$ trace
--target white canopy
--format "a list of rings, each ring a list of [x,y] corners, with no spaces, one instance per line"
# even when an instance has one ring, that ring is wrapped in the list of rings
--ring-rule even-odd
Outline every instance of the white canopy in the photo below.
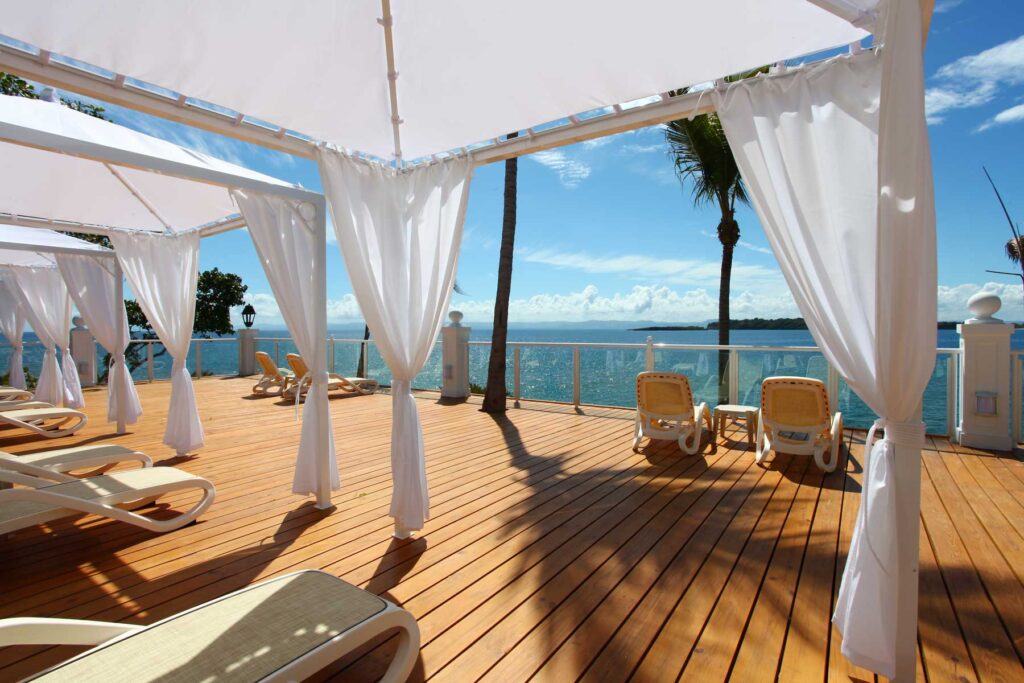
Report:
[[[48,254],[61,253],[69,253],[113,259],[113,251],[100,245],[76,238],[69,235],[51,230],[30,228],[14,225],[0,224],[0,264],[9,265],[34,265],[38,266],[55,265],[54,259]]]
[[[389,159],[399,146],[406,160],[454,149],[579,113],[627,102],[779,61],[846,45],[868,35],[848,20],[868,25],[877,0],[634,0],[625,6],[588,0],[521,0],[515,3],[451,0],[397,0],[346,2],[323,0],[283,3],[278,0],[186,0],[170,3],[138,3],[133,0],[0,0],[4,34],[54,53],[67,55],[126,77],[143,81],[326,141]]]
[[[178,232],[197,228],[239,214],[226,187],[164,174],[170,172],[211,180],[228,176],[237,184],[243,179],[258,186],[287,191],[296,188],[291,184],[130,129],[76,111],[56,103],[0,95],[0,139],[12,142],[0,142],[0,211],[45,219],[126,229]],[[104,157],[118,159],[113,163],[97,158],[101,149]]]

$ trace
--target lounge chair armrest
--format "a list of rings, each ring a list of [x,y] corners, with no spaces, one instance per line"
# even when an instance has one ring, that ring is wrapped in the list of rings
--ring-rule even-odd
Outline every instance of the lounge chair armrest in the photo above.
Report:
[[[19,645],[97,645],[122,635],[142,629],[142,626],[108,622],[81,620],[26,617],[18,618],[0,619],[0,647]]]
[[[837,411],[832,418],[831,433],[833,439],[842,438],[843,424],[843,417],[841,412]]]

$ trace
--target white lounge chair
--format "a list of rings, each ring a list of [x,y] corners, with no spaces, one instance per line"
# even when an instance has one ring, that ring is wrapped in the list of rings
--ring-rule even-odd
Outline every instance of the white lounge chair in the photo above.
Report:
[[[0,490],[0,535],[58,519],[84,513],[97,515],[124,522],[155,532],[169,532],[193,522],[214,501],[215,491],[213,484],[205,479],[171,467],[147,467],[142,469],[115,472],[98,476],[55,483],[59,475],[48,473],[44,479],[0,468],[0,481],[22,486]],[[144,503],[154,501],[165,494],[189,490],[202,492],[202,498],[188,510],[166,520],[155,519],[130,511]]]
[[[41,408],[0,411],[0,427],[5,426],[23,429],[47,438],[56,438],[66,436],[74,433],[86,425],[87,417],[84,413],[72,409],[60,407]],[[64,426],[73,421],[70,426]]]
[[[12,410],[19,410],[45,408],[52,408],[56,406],[46,402],[24,399],[19,400],[0,400],[0,412],[4,412]]]
[[[374,394],[378,387],[377,381],[372,379],[357,377],[347,377],[334,373],[328,373],[328,391],[339,390],[348,393],[363,395]],[[287,354],[286,358],[296,378],[295,383],[286,391],[286,395],[294,399],[306,393],[311,383],[308,367],[301,356],[297,354]]]
[[[306,570],[261,582],[146,626],[106,622],[37,618],[0,619],[0,646],[57,644],[97,646],[30,679],[36,681],[98,681],[121,683],[216,681],[223,683],[247,683],[251,681],[299,681],[309,677],[382,634],[397,631],[400,640],[393,660],[381,681],[399,683],[409,677],[418,655],[420,638],[418,626],[410,613],[375,595],[319,570]]]
[[[836,469],[843,430],[842,414],[838,412],[833,416],[830,411],[826,387],[820,380],[800,377],[773,377],[763,380],[761,404],[756,443],[756,462],[761,463],[771,450],[802,455],[812,455],[819,468],[830,473]],[[824,458],[826,450],[831,457],[827,462]]]
[[[683,374],[663,372],[642,372],[637,377],[637,409],[635,433],[632,448],[636,453],[642,438],[678,440],[679,447],[686,455],[694,455],[700,448],[704,423],[712,431],[711,414],[705,402],[695,405],[688,378]]]
[[[0,400],[28,400],[33,398],[33,394],[29,391],[8,386],[0,387]]]
[[[67,473],[75,471],[88,470],[91,475],[99,474],[118,464],[126,462],[138,462],[141,467],[152,467],[152,459],[147,455],[122,446],[111,444],[96,444],[60,449],[53,449],[42,452],[16,455],[0,450],[0,468],[58,482],[74,481],[78,478]]]
[[[257,350],[255,357],[262,369],[262,375],[259,380],[252,388],[252,393],[256,395],[277,396],[281,395],[296,379],[290,370],[278,368],[268,354]]]

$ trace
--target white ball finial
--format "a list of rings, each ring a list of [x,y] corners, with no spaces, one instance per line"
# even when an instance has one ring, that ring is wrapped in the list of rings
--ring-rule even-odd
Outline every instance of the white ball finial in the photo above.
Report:
[[[463,312],[456,310],[451,310],[448,315],[449,319],[451,322],[451,326],[456,327],[460,327],[463,316]]]
[[[967,306],[973,317],[966,322],[974,324],[981,323],[995,323],[1002,322],[998,319],[993,317],[1001,308],[1001,300],[999,296],[993,293],[984,291],[975,294],[968,299]]]

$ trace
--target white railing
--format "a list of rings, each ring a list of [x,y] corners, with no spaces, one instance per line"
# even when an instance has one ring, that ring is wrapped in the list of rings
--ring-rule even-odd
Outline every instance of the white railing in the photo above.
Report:
[[[744,353],[758,353],[821,354],[817,346],[772,346],[653,343],[649,338],[647,343],[592,343],[511,341],[507,344],[512,361],[511,397],[517,407],[523,399],[542,400],[535,396],[523,396],[523,351],[537,348],[562,348],[571,353],[571,401],[552,401],[577,406],[584,405],[581,355],[583,351],[599,349],[633,351],[643,354],[645,370],[654,370],[658,352],[682,351],[699,352],[728,352],[726,372],[727,393],[730,403],[738,403],[741,399],[740,365]],[[938,348],[938,358],[946,357],[946,429],[951,435],[957,422],[959,348]],[[1014,351],[1012,357],[1013,435],[1020,442],[1023,407],[1020,400],[1024,370],[1024,351]],[[327,340],[330,372],[336,371],[336,350],[339,344],[361,347],[363,357],[369,365],[371,340],[332,337]],[[199,380],[203,375],[203,350],[205,345],[238,342],[236,337],[224,338],[193,338],[195,353],[194,377]],[[155,348],[160,340],[136,339],[130,343],[146,345],[146,380],[156,381]],[[837,405],[840,393],[840,376],[827,362],[826,384],[832,405]],[[275,364],[282,365],[282,343],[292,344],[289,337],[257,337],[256,343],[272,343]],[[490,341],[470,341],[470,347],[490,347]],[[238,370],[235,365],[230,371],[220,366],[221,374],[232,374]],[[25,346],[42,345],[36,341],[27,341]],[[586,403],[593,406],[602,404]]]
[[[1012,419],[1012,430],[1013,444],[1021,444],[1022,414],[1024,410],[1024,397],[1022,397],[1022,373],[1024,373],[1024,351],[1013,351],[1011,355],[1011,397]]]

